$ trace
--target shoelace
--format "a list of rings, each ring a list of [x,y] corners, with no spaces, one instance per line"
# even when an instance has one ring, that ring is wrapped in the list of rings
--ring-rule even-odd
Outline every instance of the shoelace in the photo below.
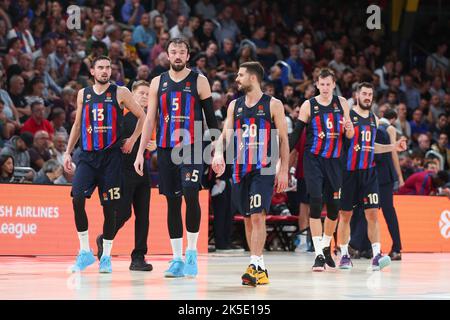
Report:
[[[190,264],[194,264],[195,263],[195,259],[194,255],[189,255],[187,258],[186,263]]]

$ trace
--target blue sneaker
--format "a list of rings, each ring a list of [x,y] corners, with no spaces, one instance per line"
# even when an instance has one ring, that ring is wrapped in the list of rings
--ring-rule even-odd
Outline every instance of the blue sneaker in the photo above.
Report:
[[[164,272],[164,277],[171,278],[175,278],[184,277],[183,268],[184,270],[184,262],[179,258],[175,259],[174,259],[169,262],[170,264],[169,269]]]
[[[92,252],[93,251],[80,250],[75,263],[70,269],[72,273],[82,271],[95,262],[95,258]]]
[[[112,269],[111,256],[102,256],[100,260],[99,268],[99,272],[102,273],[112,273]]]
[[[391,264],[391,258],[388,256],[383,256],[382,254],[378,254],[377,256],[373,258],[372,263],[372,270],[375,271],[379,271],[383,269]]]
[[[196,277],[198,273],[197,255],[197,251],[195,250],[187,250],[185,255],[186,257],[186,262],[184,268],[184,272],[185,276],[190,277]]]

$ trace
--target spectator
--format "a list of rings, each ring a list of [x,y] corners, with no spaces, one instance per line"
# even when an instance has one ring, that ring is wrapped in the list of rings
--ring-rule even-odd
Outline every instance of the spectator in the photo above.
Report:
[[[216,9],[213,3],[212,4],[210,0],[201,0],[196,3],[195,8],[195,13],[203,19],[214,19],[216,16]]]
[[[64,87],[70,83],[70,82],[74,82],[79,84],[83,88],[88,86],[89,85],[87,77],[81,74],[80,73],[82,65],[82,61],[77,57],[73,57],[69,60],[68,65],[69,65],[68,72],[64,77],[58,79],[57,82],[60,87]]]
[[[418,145],[416,149],[415,147],[415,151],[423,154],[424,157],[431,148],[431,143],[430,139],[427,134],[420,134],[418,137]]]
[[[438,71],[439,74],[443,76],[446,74],[447,70],[449,67],[449,62],[448,58],[445,57],[445,54],[448,48],[448,46],[446,42],[441,42],[437,45],[436,52],[426,58],[426,70],[427,74],[431,76],[435,74],[435,71]]]
[[[17,123],[17,121],[9,119],[4,111],[5,107],[4,101],[0,98],[0,128],[1,128],[0,132],[0,136],[5,139],[8,140],[13,135],[14,135],[15,131],[20,128],[20,124]]]
[[[430,100],[428,116],[428,122],[431,124],[436,123],[440,114],[445,112],[445,110],[441,103],[441,99],[438,94],[433,94],[431,100]]]
[[[444,161],[444,169],[449,171],[450,167],[450,152],[448,134],[446,133],[440,133],[439,138],[436,143],[432,145],[431,149],[437,152],[443,157]]]
[[[236,54],[236,50],[235,50],[233,41],[230,39],[226,38],[223,42],[222,49],[218,55],[220,67],[219,70],[223,70],[227,73],[236,73],[238,69],[238,68],[237,64],[235,60]]]
[[[166,6],[166,0],[157,0],[154,10],[150,12],[150,20],[153,22],[156,16],[160,16],[162,17],[164,26],[164,30],[168,30],[168,20],[166,14],[165,16]]]
[[[216,43],[212,42],[210,42],[207,47],[205,52],[206,58],[206,65],[208,69],[217,69],[217,68],[219,64],[219,58],[217,54],[218,50],[218,47]]]
[[[380,86],[382,90],[387,90],[388,88],[388,84],[390,79],[393,75],[393,72],[394,64],[392,60],[386,59],[383,65],[383,67],[378,69],[373,72],[378,75],[380,80]]]
[[[54,79],[58,79],[63,77],[67,74],[68,70],[68,63],[69,57],[68,52],[67,39],[58,39],[56,43],[56,51],[49,55],[50,67],[50,73]]]
[[[186,17],[186,20],[189,16],[189,6],[187,9],[182,7],[186,6],[185,5],[185,3],[180,3],[183,1],[179,0],[169,0],[168,3],[168,8],[166,12],[166,15],[168,19],[168,27],[169,29],[173,27],[177,22],[178,16],[182,15]]]
[[[185,16],[181,15],[177,18],[177,23],[171,28],[169,32],[170,36],[171,39],[178,38],[182,38],[188,41],[190,40],[193,35],[190,29],[187,24],[187,19]]]
[[[21,42],[21,51],[27,53],[32,53],[35,49],[35,43],[32,35],[29,29],[29,22],[30,22],[28,17],[22,14],[16,21],[14,28],[8,32],[8,39],[10,39],[18,37]]]
[[[138,26],[140,21],[142,17],[145,13],[145,8],[141,5],[140,0],[126,0],[121,9],[121,13],[122,21],[127,24],[130,25]]]
[[[54,129],[55,136],[56,135],[61,135],[67,138],[68,138],[68,134],[67,131],[64,126],[66,118],[66,113],[64,109],[60,108],[54,108],[51,113],[51,124]]]
[[[42,168],[42,174],[38,175],[37,176],[35,180],[33,182],[37,184],[39,184],[50,185],[55,184],[55,180],[57,180],[63,173],[63,166],[59,164],[56,160],[51,159],[46,162],[45,163]]]
[[[127,64],[129,64],[133,70],[137,69],[141,64],[142,66],[142,62],[137,53],[136,47],[133,45],[132,41],[132,34],[129,30],[124,30],[123,32],[122,41],[123,39],[122,46],[123,58]],[[157,45],[155,45],[152,50],[154,50],[156,46]]]
[[[408,74],[404,76],[403,85],[400,89],[404,92],[406,100],[406,105],[409,109],[413,110],[419,107],[420,103],[420,91],[416,88],[414,84],[413,77],[409,74]]]
[[[227,5],[220,14],[218,20],[220,27],[216,31],[216,36],[218,43],[222,43],[225,38],[228,38],[235,42],[240,34],[240,30],[238,26],[232,17],[233,13],[233,8],[229,5]]]
[[[72,184],[72,182],[74,175],[69,173],[64,170],[63,171],[62,175],[57,178],[54,182],[55,185],[68,185]],[[75,163],[72,163],[72,166],[74,171],[76,170],[76,166]]]
[[[105,34],[106,32],[106,37],[102,40],[107,46],[108,50],[110,50],[112,44],[116,42],[120,42],[122,34],[122,32],[119,26],[115,24],[111,24],[106,27]]]
[[[161,52],[157,59],[156,65],[154,69],[152,71],[150,75],[151,80],[152,79],[155,77],[160,75],[160,74],[169,70],[169,66],[170,64],[167,53],[164,51],[165,52]]]
[[[166,46],[170,38],[170,37],[169,33],[164,31],[158,35],[158,43],[154,45],[151,51],[149,62],[149,66],[152,70],[153,69],[155,65],[155,61],[158,57],[161,52],[165,52],[166,48]]]
[[[34,67],[36,72],[36,76],[42,78],[43,80],[44,85],[44,89],[43,94],[46,99],[54,100],[57,96],[55,95],[60,95],[62,90],[62,89],[54,80],[51,76],[46,70],[46,61],[44,57],[40,57],[35,60],[35,62]]]
[[[13,136],[10,140],[6,142],[4,147],[1,151],[0,155],[4,156],[7,155],[12,156],[14,160],[15,166],[20,167],[30,167],[30,156],[28,150],[33,144],[33,137],[31,133],[26,132],[18,136]]]
[[[429,129],[428,125],[424,122],[423,118],[423,114],[422,110],[418,109],[416,109],[413,114],[413,118],[410,122],[411,131],[412,139],[413,141],[417,141],[418,136],[421,134],[426,134],[429,130]]]
[[[300,50],[298,46],[293,44],[290,48],[290,56],[286,61],[289,66],[290,66],[292,75],[292,81],[294,85],[300,84],[307,78],[304,71],[304,66],[300,58]]]
[[[42,42],[41,48],[32,53],[33,62],[35,62],[37,58],[41,57],[45,59],[46,68],[50,66],[50,60],[49,56],[53,53],[54,53],[56,48],[55,44],[55,40],[50,38],[45,38]]]
[[[335,48],[334,53],[334,59],[327,65],[334,70],[338,79],[341,78],[342,74],[348,67],[344,62],[344,51],[343,49],[338,47],[339,48]]]
[[[50,104],[49,100],[45,98],[44,94],[45,86],[43,79],[39,77],[34,77],[28,84],[27,93],[29,93],[25,96],[26,102],[30,105],[34,102],[39,102],[43,103],[46,107]],[[48,114],[48,112],[46,112],[46,117]]]
[[[42,168],[45,162],[51,159],[51,155],[49,150],[50,144],[50,138],[49,134],[45,131],[37,131],[35,135],[34,134],[33,146],[28,150],[30,155],[30,163],[32,168],[37,172]]]
[[[150,19],[148,13],[143,13],[140,20],[140,25],[135,28],[132,35],[134,44],[137,48],[143,63],[147,63],[149,55],[153,46],[155,45],[156,41],[156,34],[152,28],[151,30],[150,23]]]
[[[31,110],[30,106],[26,100],[24,95],[25,81],[20,75],[15,75],[10,78],[9,87],[9,94],[12,101],[17,111],[20,118],[20,123],[26,121],[31,114]]]
[[[160,15],[156,15],[152,19],[150,15],[151,23],[151,27],[155,32],[158,38],[161,34],[161,33],[165,32],[166,28],[164,24],[164,20],[162,16]]]
[[[31,116],[24,124],[21,130],[21,133],[25,132],[29,132],[34,135],[37,132],[41,130],[46,131],[52,137],[54,130],[50,122],[44,117],[45,111],[45,107],[42,102],[36,101],[31,104]]]
[[[13,180],[14,172],[14,159],[12,156],[8,155],[4,155],[0,156],[0,183],[8,183],[12,181]]]
[[[105,30],[103,25],[101,24],[96,24],[92,29],[92,36],[87,40],[86,45],[86,54],[88,55],[92,52],[93,48],[92,47],[95,42],[102,42],[105,36]]]
[[[212,20],[207,19],[203,22],[203,26],[197,30],[195,36],[197,39],[199,44],[202,49],[205,49],[207,45],[210,41],[217,42],[216,36],[215,36],[214,32],[215,26]],[[224,38],[225,41],[225,39],[229,39],[234,42],[232,39],[228,38]]]
[[[431,171],[423,171],[414,174],[408,178],[405,182],[404,186],[399,189],[398,194],[403,195],[434,195],[438,192],[438,188],[442,187],[447,183],[449,179],[448,172],[444,171],[440,171],[436,173]]]
[[[441,113],[438,118],[438,121],[436,121],[435,125],[431,126],[430,130],[432,137],[433,141],[437,141],[440,139],[440,135],[443,133],[449,135],[450,133],[449,126],[447,118],[447,116],[445,113]]]
[[[266,68],[264,69],[270,69],[276,61],[276,58],[273,52],[273,49],[269,46],[269,42],[265,40],[266,38],[266,27],[263,25],[259,25],[253,34],[251,41],[253,42],[256,47],[256,53],[258,57],[259,62]]]
[[[410,124],[407,120],[407,107],[404,103],[400,103],[397,107],[396,109],[398,116],[397,121],[396,119],[395,125],[397,132],[403,136],[407,137],[408,140],[412,139],[411,138],[411,128]]]
[[[199,52],[201,53],[197,54],[193,60],[193,61],[195,65],[192,69],[194,71],[200,74],[207,76],[207,68],[206,70],[207,62],[207,57],[205,53],[203,52]]]
[[[51,157],[56,160],[59,164],[64,165],[64,158],[63,156],[66,149],[67,144],[68,140],[68,135],[58,133],[54,135],[53,143],[50,147],[50,149]]]
[[[130,90],[130,92],[134,83],[141,80],[149,82],[150,76],[150,70],[148,66],[146,65],[140,65],[137,70],[137,74],[135,79],[130,80],[127,86]]]

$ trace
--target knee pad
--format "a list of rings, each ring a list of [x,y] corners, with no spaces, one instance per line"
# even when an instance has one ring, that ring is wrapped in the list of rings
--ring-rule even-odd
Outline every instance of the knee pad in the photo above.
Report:
[[[72,200],[73,208],[76,214],[84,210],[85,204],[85,198],[83,197],[74,197]]]
[[[334,199],[327,203],[327,216],[330,220],[335,221],[338,217],[340,205],[340,200],[338,199]]]
[[[311,197],[310,200],[310,218],[315,219],[319,219],[321,218],[322,204],[322,198],[318,197],[318,198]]]

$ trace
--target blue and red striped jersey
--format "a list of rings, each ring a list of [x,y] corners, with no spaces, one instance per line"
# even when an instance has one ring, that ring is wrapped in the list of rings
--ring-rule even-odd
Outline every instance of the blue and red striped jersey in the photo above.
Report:
[[[181,143],[185,145],[193,144],[195,140],[194,133],[195,121],[199,121],[199,125],[203,123],[203,115],[200,103],[200,99],[197,88],[197,84],[198,72],[190,71],[189,75],[182,81],[176,82],[171,79],[169,73],[167,72],[161,74],[158,92],[158,99],[159,123],[156,140],[159,147],[164,148],[172,148]]]
[[[315,155],[327,158],[340,158],[343,146],[344,128],[343,124],[344,118],[344,112],[339,100],[338,96],[333,96],[331,103],[327,106],[320,105],[315,97],[310,99],[311,114],[311,121],[307,127],[307,135],[306,150],[308,150]]]
[[[238,98],[235,103],[234,110],[234,153],[233,178],[233,183],[239,183],[245,175],[253,171],[266,167],[270,164],[271,148],[271,130],[276,128],[271,117],[270,106],[271,97],[264,94],[257,104],[251,107],[247,107],[245,103],[245,96]]]
[[[347,171],[363,170],[371,168],[375,166],[374,157],[374,150],[377,127],[376,123],[376,119],[373,113],[371,111],[368,117],[365,118],[361,116],[352,109],[349,113],[354,126],[355,134],[353,138],[348,140],[347,150],[347,160],[346,167]]]
[[[117,86],[111,83],[106,91],[99,95],[95,93],[92,86],[84,88],[82,111],[81,136],[81,148],[85,151],[97,151],[119,146],[121,139],[123,123],[123,111],[117,100]]]

